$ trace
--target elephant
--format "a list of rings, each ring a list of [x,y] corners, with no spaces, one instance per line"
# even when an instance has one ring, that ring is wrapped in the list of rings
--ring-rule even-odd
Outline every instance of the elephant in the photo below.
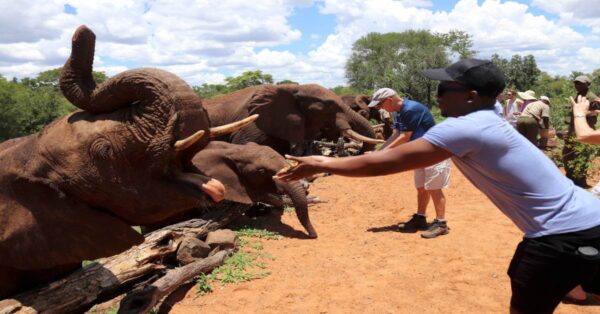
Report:
[[[307,193],[305,188],[299,181],[287,183],[273,180],[273,176],[280,170],[286,166],[285,158],[269,147],[250,142],[242,145],[229,143],[221,141],[211,141],[208,145],[196,154],[192,160],[193,164],[197,171],[222,182],[226,186],[224,200],[252,206],[260,202],[282,208],[283,202],[280,193],[284,193],[289,196],[295,208],[298,219],[307,232],[309,238],[317,238],[317,233],[310,220],[308,212]],[[176,222],[197,217],[201,217],[203,210],[193,210],[161,224],[142,227],[145,233]]]
[[[211,206],[223,199],[226,190],[222,183],[198,172],[193,166],[192,159],[208,142],[211,131],[208,117],[200,99],[185,82],[173,74],[162,70],[145,68],[126,71],[97,86],[92,76],[95,41],[95,34],[85,26],[80,26],[73,35],[71,53],[62,70],[59,85],[66,98],[80,109],[54,121],[38,133],[0,143],[0,299],[55,278],[80,267],[82,261],[113,255],[145,240],[130,225],[155,223],[192,208]],[[217,135],[227,131],[230,125],[216,129]],[[232,130],[244,124],[236,124]]]
[[[324,138],[331,140],[337,140],[341,134],[363,142],[363,150],[372,150],[375,144],[383,142],[374,138],[375,134],[367,120],[342,103],[342,99],[330,90],[315,84],[298,85],[294,84],[284,84],[280,85],[263,85],[253,86],[211,99],[205,100],[204,104],[212,123],[225,124],[253,114],[259,114],[258,119],[251,125],[235,133],[217,138],[231,143],[241,144],[252,142],[271,147],[281,154],[301,154],[303,143]]]
[[[367,95],[360,95],[356,96],[352,95],[342,95],[341,98],[343,102],[353,110],[358,113],[366,119],[369,120],[370,118],[370,109],[368,105],[371,100],[371,97]]]
[[[389,138],[393,132],[393,122],[389,114],[383,113],[380,111],[384,109],[369,108],[368,105],[371,101],[372,97],[367,95],[342,95],[341,97],[344,103],[352,109],[368,120],[376,122],[381,127],[382,131],[381,137],[385,139]]]

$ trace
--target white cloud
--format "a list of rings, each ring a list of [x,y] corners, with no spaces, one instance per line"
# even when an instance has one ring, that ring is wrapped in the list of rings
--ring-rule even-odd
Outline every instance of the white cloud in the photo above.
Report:
[[[238,74],[247,70],[261,70],[274,76],[275,80],[289,79],[303,83],[317,83],[327,86],[345,84],[344,67],[354,41],[370,32],[399,32],[409,29],[427,29],[438,33],[456,29],[470,33],[480,57],[488,57],[495,52],[508,59],[514,54],[533,54],[543,70],[556,74],[569,74],[571,70],[590,71],[600,66],[599,49],[589,43],[598,41],[600,33],[600,8],[591,1],[549,1],[533,0],[532,5],[556,15],[561,19],[532,14],[527,5],[512,1],[486,0],[459,0],[450,11],[441,11],[431,6],[434,2],[425,0],[319,0],[271,0],[250,2],[242,0],[186,0],[182,1],[152,0],[141,1],[83,0],[69,0],[68,4],[76,9],[77,15],[63,13],[65,1],[25,0],[14,2],[0,0],[0,73],[6,77],[35,76],[38,72],[62,65],[70,51],[70,38],[77,25],[87,24],[97,35],[95,68],[113,75],[128,68],[142,66],[158,67],[174,72],[192,84],[223,82],[226,73]],[[306,7],[316,5],[321,13],[334,16],[336,24],[334,31],[329,34],[306,34],[312,50],[306,53],[297,53],[281,47],[302,39],[302,30],[293,28],[288,21],[295,7]],[[597,31],[597,35],[580,34],[571,25],[586,25]]]
[[[558,15],[562,24],[569,25],[582,25],[591,28],[594,34],[600,34],[600,11],[600,7],[596,1],[571,0],[551,1],[532,0],[532,5],[548,12]]]

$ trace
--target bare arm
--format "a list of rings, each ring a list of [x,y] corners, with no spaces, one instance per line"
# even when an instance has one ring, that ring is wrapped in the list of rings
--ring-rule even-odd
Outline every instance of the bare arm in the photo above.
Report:
[[[549,129],[550,126],[549,117],[542,117],[543,124],[545,129]]]
[[[341,158],[332,158],[319,156],[299,157],[286,156],[287,158],[299,162],[296,166],[280,171],[275,177],[275,179],[286,181],[298,180],[298,179],[322,172],[329,172],[343,176],[356,177],[362,177],[386,175],[429,166],[451,157],[451,153],[428,142],[421,138],[403,145],[365,155]]]
[[[590,102],[585,97],[577,96],[577,102],[574,101],[572,97],[570,99],[573,105],[574,122],[574,126],[576,134],[578,140],[584,143],[593,144],[600,144],[600,130],[594,130],[589,126],[587,122],[586,115],[588,113]]]
[[[380,148],[379,150],[382,150],[386,148],[394,142],[401,134],[400,130],[394,129],[392,134]]]
[[[406,131],[402,132],[388,145],[382,147],[382,149],[389,149],[405,143],[409,140],[412,134],[412,131]]]

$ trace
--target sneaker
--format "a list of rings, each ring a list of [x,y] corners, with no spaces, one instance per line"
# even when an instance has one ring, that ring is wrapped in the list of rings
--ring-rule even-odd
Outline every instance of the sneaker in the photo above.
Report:
[[[449,227],[448,227],[446,222],[441,222],[437,220],[434,220],[434,221],[428,229],[421,234],[421,237],[426,238],[434,238],[438,236],[448,234],[449,232]]]
[[[415,232],[418,230],[425,230],[429,227],[426,221],[426,217],[417,214],[413,214],[412,218],[408,221],[404,223],[400,223],[398,226],[401,231],[411,231]]]

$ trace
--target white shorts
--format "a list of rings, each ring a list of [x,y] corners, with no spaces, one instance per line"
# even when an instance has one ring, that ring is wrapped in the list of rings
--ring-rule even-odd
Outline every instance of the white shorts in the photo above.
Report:
[[[425,168],[415,169],[414,172],[414,180],[416,188],[420,188],[424,187],[426,191],[427,190],[436,190],[448,187],[450,176],[450,159],[446,159],[446,160]]]

